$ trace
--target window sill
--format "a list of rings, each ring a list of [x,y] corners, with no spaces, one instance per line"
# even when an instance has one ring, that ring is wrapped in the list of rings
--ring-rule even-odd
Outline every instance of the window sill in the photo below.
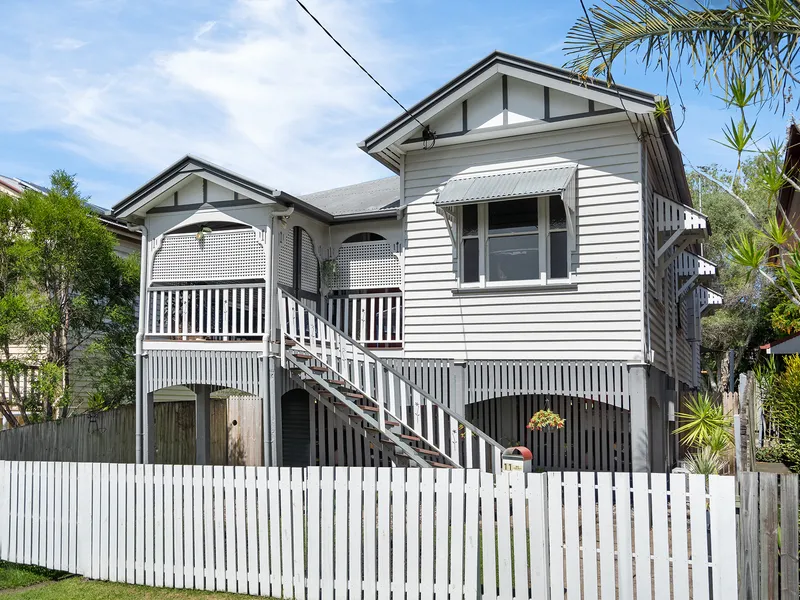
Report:
[[[456,296],[487,295],[513,295],[537,293],[544,293],[558,291],[568,291],[577,290],[578,284],[574,282],[560,282],[538,285],[500,286],[451,288],[452,294]]]

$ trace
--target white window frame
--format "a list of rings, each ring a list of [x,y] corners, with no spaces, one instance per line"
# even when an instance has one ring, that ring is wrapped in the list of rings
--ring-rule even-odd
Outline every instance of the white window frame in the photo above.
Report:
[[[458,285],[461,290],[527,287],[538,287],[570,284],[572,277],[571,259],[572,235],[568,226],[551,230],[549,224],[549,206],[551,196],[562,203],[562,199],[556,195],[547,195],[527,198],[510,198],[494,200],[492,202],[522,200],[537,201],[538,211],[539,274],[539,279],[500,281],[488,281],[488,207],[490,202],[485,202],[459,206],[455,222],[458,263]],[[465,253],[463,249],[463,211],[466,206],[477,206],[478,218],[478,282],[464,282],[464,269]],[[563,278],[550,277],[550,232],[567,232],[567,276]],[[473,239],[477,236],[465,236]],[[564,207],[567,212],[570,208]]]

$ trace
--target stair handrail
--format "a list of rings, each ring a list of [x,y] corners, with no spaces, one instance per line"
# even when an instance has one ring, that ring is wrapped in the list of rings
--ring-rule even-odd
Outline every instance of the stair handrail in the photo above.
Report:
[[[476,427],[465,418],[460,416],[449,408],[437,400],[430,394],[421,388],[385,361],[370,351],[318,313],[301,304],[297,298],[278,287],[278,296],[279,306],[283,311],[282,296],[286,296],[317,317],[355,347],[374,360],[381,363],[382,367],[408,385],[414,390],[427,399],[461,424],[474,435],[482,439],[496,449],[502,451],[506,449],[500,444]],[[280,342],[282,345],[286,325],[283,318],[279,318],[282,336]]]

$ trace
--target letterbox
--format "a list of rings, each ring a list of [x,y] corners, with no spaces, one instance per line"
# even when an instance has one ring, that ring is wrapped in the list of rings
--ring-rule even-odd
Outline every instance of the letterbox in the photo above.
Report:
[[[502,455],[502,471],[513,471],[527,473],[532,472],[532,453],[528,448],[521,446],[507,448]]]

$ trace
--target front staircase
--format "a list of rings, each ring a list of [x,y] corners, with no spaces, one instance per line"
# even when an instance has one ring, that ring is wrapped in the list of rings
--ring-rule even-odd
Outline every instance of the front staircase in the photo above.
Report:
[[[280,354],[282,367],[321,403],[388,454],[393,463],[399,466],[454,468],[477,468],[489,472],[498,472],[503,448],[464,418],[456,414],[322,317],[282,290],[278,290],[281,334]]]

